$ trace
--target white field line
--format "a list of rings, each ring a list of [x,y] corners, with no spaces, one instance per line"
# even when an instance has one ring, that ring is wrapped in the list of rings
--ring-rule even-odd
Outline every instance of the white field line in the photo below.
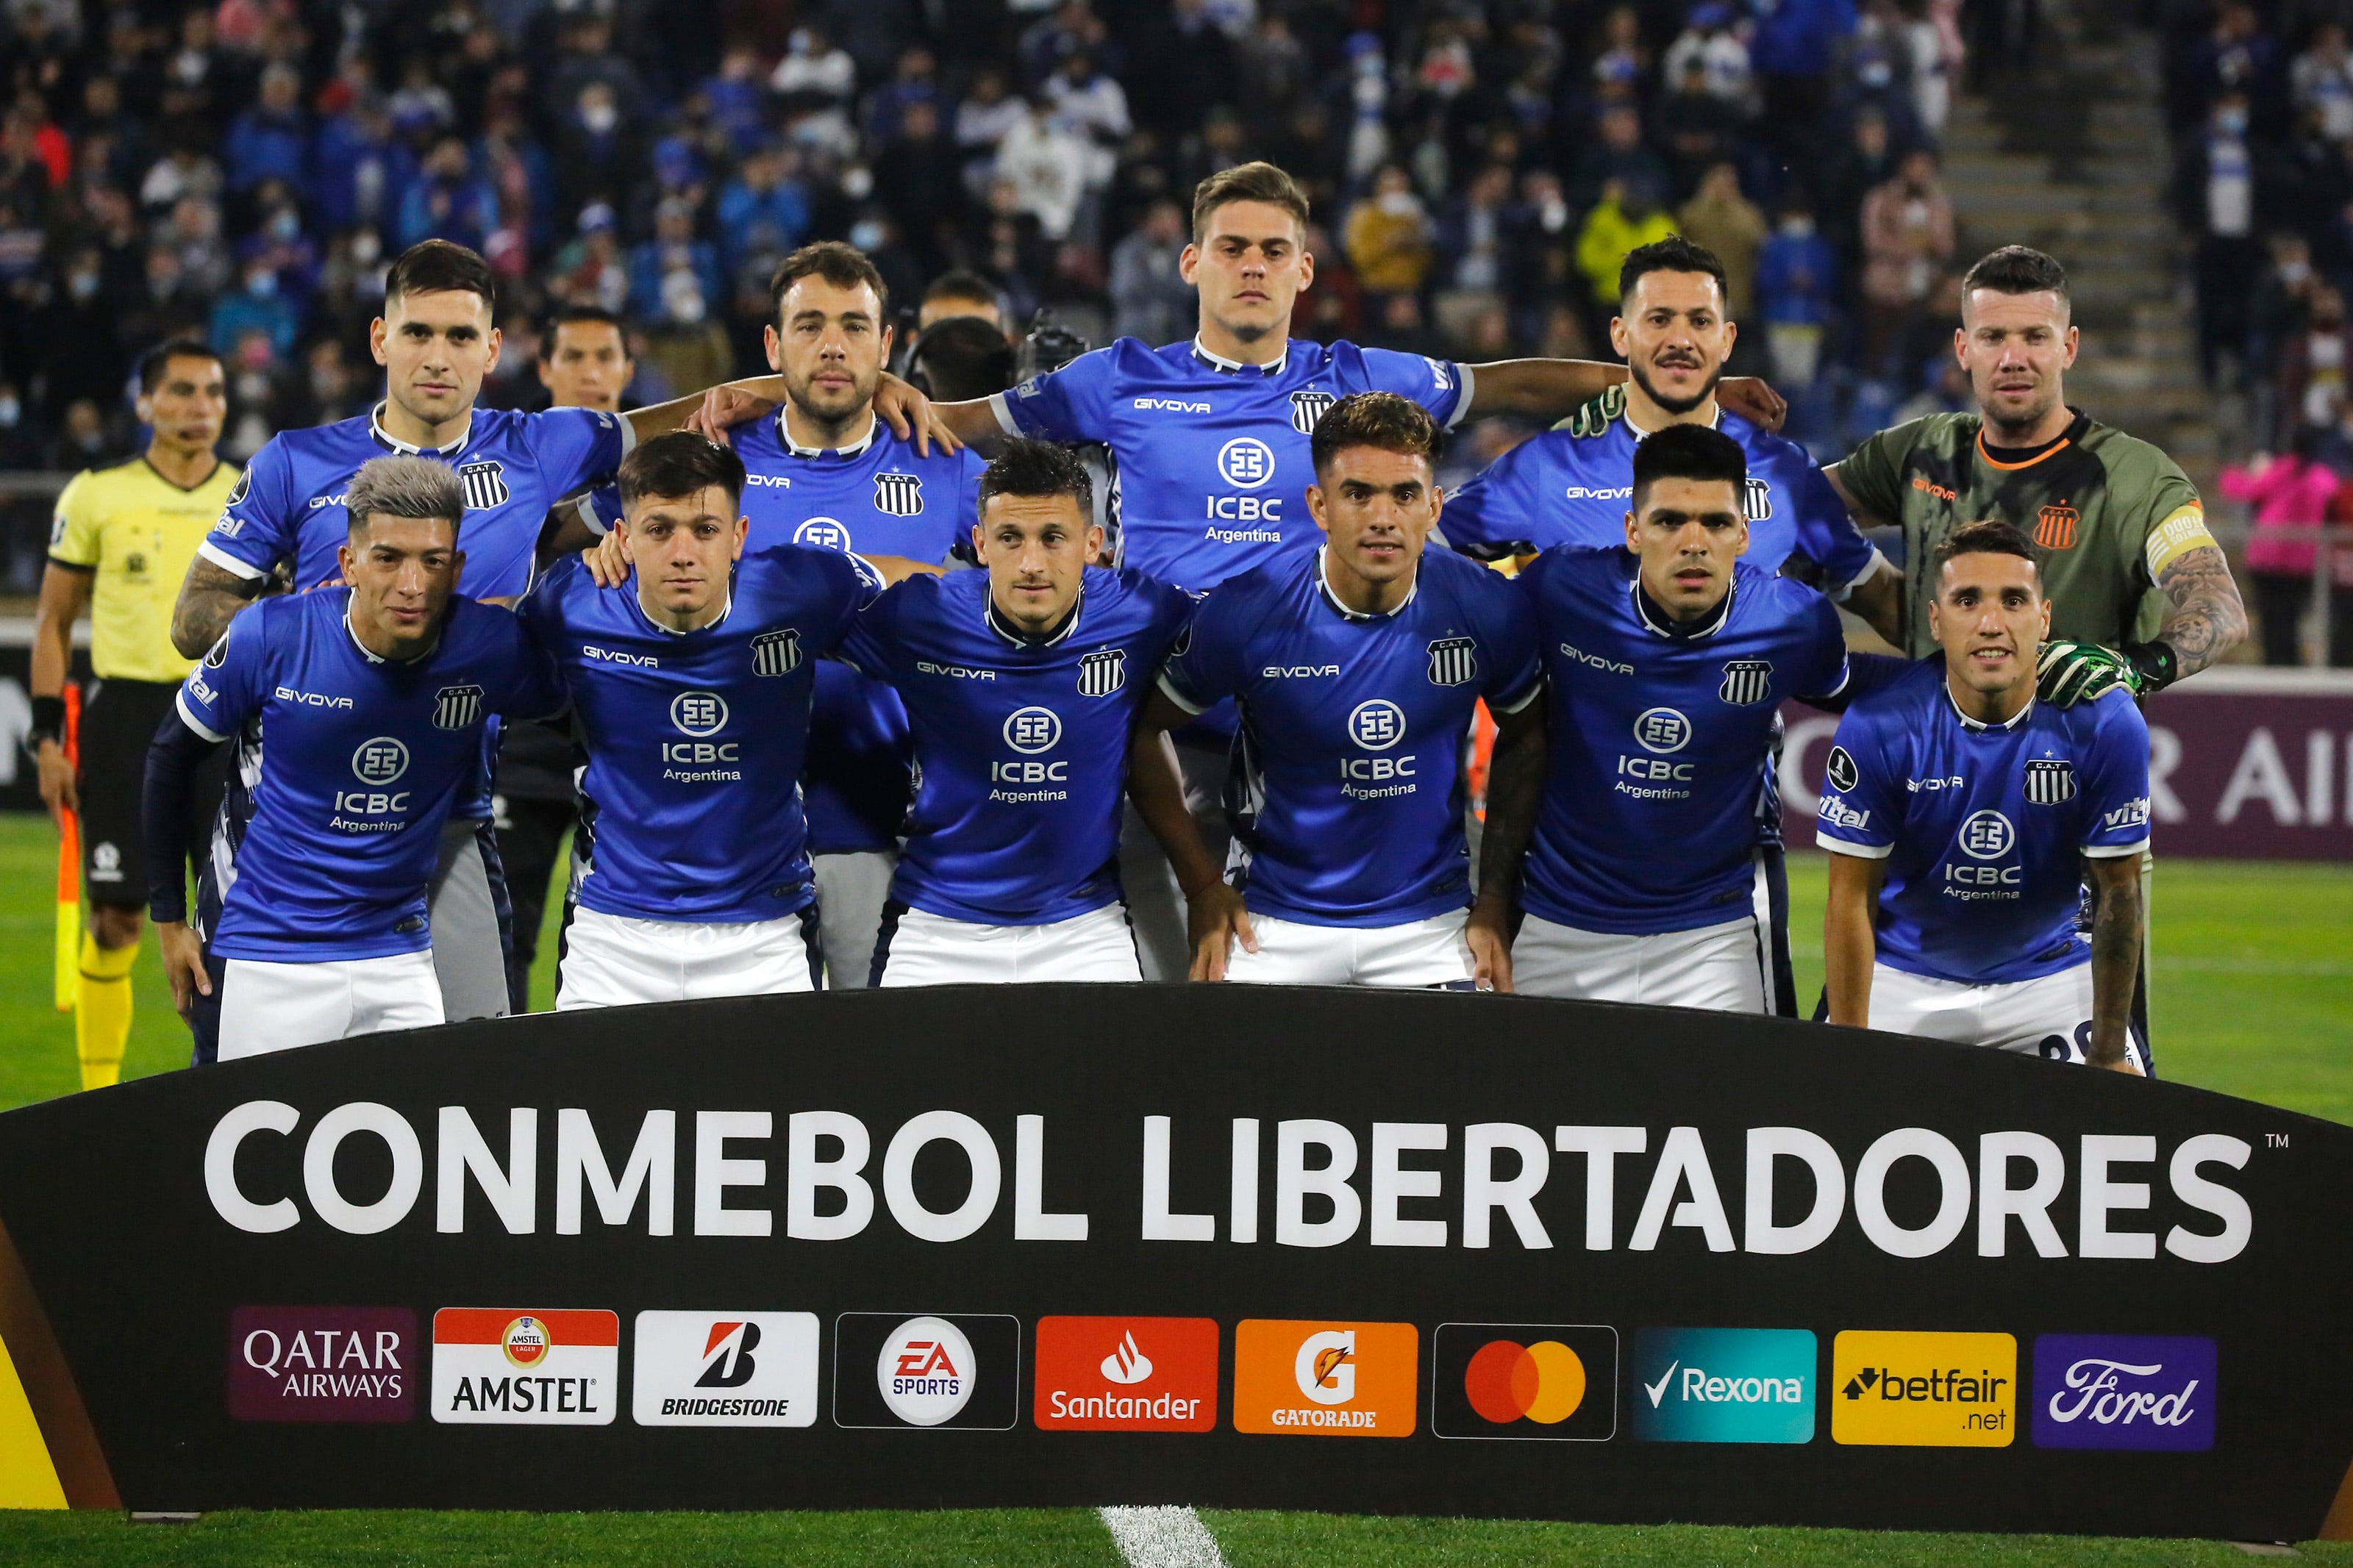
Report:
[[[1134,1568],[1227,1568],[1215,1538],[1191,1507],[1105,1507],[1098,1511],[1126,1563]]]

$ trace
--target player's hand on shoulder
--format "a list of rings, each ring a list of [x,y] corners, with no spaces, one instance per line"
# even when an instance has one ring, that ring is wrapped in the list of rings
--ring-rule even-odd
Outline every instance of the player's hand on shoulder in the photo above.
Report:
[[[594,546],[581,552],[584,566],[599,588],[610,589],[621,586],[628,581],[631,571],[630,561],[618,528],[607,531]]]
[[[732,445],[729,427],[764,416],[778,406],[777,403],[733,384],[721,384],[707,390],[701,407],[689,416],[683,427],[702,435],[717,445]]]
[[[2062,639],[2044,642],[2038,658],[2037,696],[2053,707],[2065,708],[2094,700],[2119,687],[2137,696],[2141,684],[2138,673],[2124,654],[2097,644]]]
[[[927,395],[905,381],[887,372],[882,374],[872,404],[876,412],[901,440],[913,440],[921,456],[929,457],[936,441],[946,453],[961,451],[965,445],[937,411]]]
[[[1464,937],[1474,962],[1473,984],[1478,989],[1510,994],[1514,990],[1510,932],[1510,908],[1507,901],[1500,898],[1482,896],[1475,902],[1466,921]]]
[[[1719,382],[1715,392],[1719,404],[1767,431],[1779,432],[1786,417],[1788,406],[1785,400],[1762,379],[1754,377],[1727,377]]]
[[[1187,899],[1187,921],[1194,955],[1187,978],[1197,981],[1224,981],[1232,943],[1239,940],[1246,951],[1256,952],[1259,947],[1241,893],[1219,880]]]

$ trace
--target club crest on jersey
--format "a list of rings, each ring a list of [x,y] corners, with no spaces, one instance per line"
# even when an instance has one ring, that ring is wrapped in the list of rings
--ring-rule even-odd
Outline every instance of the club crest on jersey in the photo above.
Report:
[[[796,628],[786,628],[756,636],[751,643],[755,677],[781,677],[790,673],[800,666],[803,658]]]
[[[1468,684],[1477,675],[1476,640],[1466,636],[1435,639],[1428,645],[1429,664],[1427,676],[1431,683],[1443,688]]]
[[[1763,701],[1769,694],[1773,665],[1768,661],[1758,659],[1735,659],[1726,662],[1724,668],[1724,679],[1718,689],[1718,697],[1726,703],[1738,706],[1748,706]]]
[[[2080,513],[2063,500],[2056,504],[2040,508],[2034,535],[2035,542],[2045,549],[2056,551],[2072,549],[2075,543]]]
[[[469,727],[480,721],[482,716],[483,689],[480,685],[467,684],[442,688],[436,693],[433,726],[443,730],[457,730]]]
[[[1859,782],[1859,770],[1852,757],[1843,746],[1834,745],[1829,754],[1826,769],[1826,779],[1834,790],[1842,793],[1853,790]]]
[[[459,465],[457,470],[462,483],[466,506],[469,510],[489,510],[502,504],[510,499],[511,492],[503,478],[502,465],[499,461],[488,459]]]
[[[2027,801],[2033,805],[2058,805],[2072,799],[2076,792],[2073,763],[2063,759],[2029,759],[2025,764],[2024,790]]]
[[[917,476],[901,472],[888,472],[876,474],[873,504],[877,511],[894,516],[914,516],[923,510],[921,479]]]
[[[1743,500],[1744,513],[1748,522],[1755,523],[1769,520],[1773,513],[1770,487],[1765,479],[1752,475],[1746,478]]]
[[[1081,695],[1092,697],[1108,696],[1120,690],[1125,684],[1124,650],[1115,648],[1090,653],[1081,658],[1077,688]]]
[[[1336,402],[1335,395],[1318,390],[1300,390],[1290,395],[1292,408],[1291,421],[1294,430],[1303,435],[1312,435],[1322,417]]]

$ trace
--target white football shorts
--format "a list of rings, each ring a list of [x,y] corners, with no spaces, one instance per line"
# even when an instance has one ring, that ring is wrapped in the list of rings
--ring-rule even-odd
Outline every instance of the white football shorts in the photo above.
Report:
[[[618,916],[580,908],[569,930],[558,979],[557,1011],[730,996],[812,992],[815,988],[816,922],[813,910],[766,921],[742,922],[672,922]]]
[[[1230,946],[1226,978],[1236,983],[1468,989],[1473,984],[1474,963],[1463,933],[1468,912],[1456,910],[1398,925],[1377,927],[1327,926],[1279,919],[1253,911],[1250,918],[1259,951],[1251,953],[1236,940]]]
[[[1754,916],[1687,931],[1643,935],[1588,932],[1530,915],[1526,917],[1512,948],[1514,990],[1523,994],[1757,1014],[1768,1012],[1767,981],[1769,956],[1760,938],[1760,924]]]
[[[2092,964],[2087,961],[2049,976],[2008,983],[1971,984],[1920,975],[1874,963],[1868,1025],[1873,1029],[1979,1046],[2059,1061],[2083,1063],[2091,1033],[2094,994]],[[2149,1069],[2147,1045],[2136,1028],[2127,1028],[2127,1046],[2146,1074]]]
[[[1033,925],[992,925],[964,921],[893,902],[885,914],[873,961],[873,985],[884,988],[958,984],[1043,983],[1136,983],[1142,980],[1137,947],[1124,908],[1118,902],[1062,921]]]
[[[223,965],[218,1060],[226,1061],[363,1035],[440,1025],[445,1021],[441,986],[429,949],[414,952],[372,958],[296,963],[227,958]]]

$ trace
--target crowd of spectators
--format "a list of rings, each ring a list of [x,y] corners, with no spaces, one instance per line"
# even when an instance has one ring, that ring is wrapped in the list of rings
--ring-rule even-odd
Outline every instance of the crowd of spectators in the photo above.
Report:
[[[8,0],[0,9],[0,466],[76,469],[129,447],[128,370],[144,346],[190,328],[227,355],[235,409],[225,446],[242,458],[276,429],[361,412],[378,389],[365,339],[389,257],[428,235],[477,247],[501,274],[505,354],[486,397],[531,404],[536,322],[554,303],[588,301],[628,315],[644,401],[717,377],[761,372],[766,276],[782,253],[813,237],[844,237],[871,254],[902,304],[952,268],[987,279],[1016,333],[1045,305],[1091,338],[1183,336],[1193,304],[1176,272],[1192,184],[1216,169],[1263,155],[1294,172],[1315,201],[1318,275],[1300,319],[1303,332],[1474,357],[1607,353],[1617,261],[1630,246],[1681,229],[1725,257],[1746,333],[1741,362],[1798,396],[1840,366],[1913,385],[1936,337],[1957,240],[1933,151],[1962,57],[1957,0]]]

